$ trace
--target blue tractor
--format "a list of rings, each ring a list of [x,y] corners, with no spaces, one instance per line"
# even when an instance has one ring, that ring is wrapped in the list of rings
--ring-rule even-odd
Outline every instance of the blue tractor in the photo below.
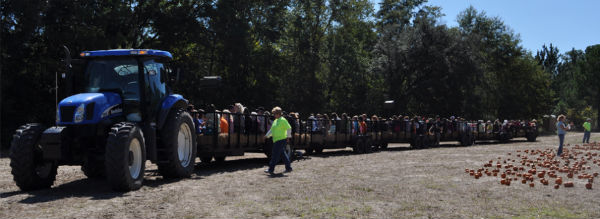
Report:
[[[80,71],[67,72],[64,76],[67,97],[58,103],[56,119],[56,125],[48,128],[36,123],[23,125],[16,132],[11,143],[10,154],[12,174],[17,186],[23,191],[48,188],[54,183],[59,165],[80,165],[86,176],[90,178],[105,178],[113,189],[119,191],[127,191],[140,189],[144,178],[145,164],[147,160],[157,164],[159,172],[166,178],[190,177],[194,170],[197,146],[193,120],[187,109],[188,101],[178,94],[173,94],[169,86],[170,78],[174,78],[168,64],[172,57],[170,53],[165,51],[145,49],[119,49],[117,50],[85,51],[80,54],[81,59],[77,60],[82,67]],[[67,66],[71,66],[70,54],[67,54]]]

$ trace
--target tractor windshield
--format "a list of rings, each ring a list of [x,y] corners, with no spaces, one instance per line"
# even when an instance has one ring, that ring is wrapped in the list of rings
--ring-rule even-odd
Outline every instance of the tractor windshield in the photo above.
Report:
[[[132,58],[107,58],[105,59],[95,59],[88,61],[88,62],[85,72],[85,82],[84,91],[90,93],[111,91],[119,93],[123,95],[124,100],[139,100],[140,98],[139,92],[140,92],[138,81],[138,62]]]

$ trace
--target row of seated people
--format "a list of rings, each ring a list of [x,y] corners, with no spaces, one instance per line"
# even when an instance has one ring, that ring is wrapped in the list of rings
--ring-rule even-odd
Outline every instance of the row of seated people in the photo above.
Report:
[[[463,118],[451,116],[450,118],[429,118],[418,116],[413,117],[398,115],[394,115],[388,118],[373,116],[369,117],[365,114],[350,116],[344,112],[340,117],[337,113],[325,114],[311,114],[304,120],[300,120],[300,114],[292,112],[288,113],[284,112],[284,116],[289,122],[292,127],[293,138],[296,143],[309,141],[311,136],[316,134],[329,135],[346,134],[357,135],[366,134],[370,132],[381,133],[386,133],[385,138],[406,138],[412,135],[456,136],[460,130],[464,131],[467,123]],[[247,143],[245,139],[250,139],[252,144],[265,141],[264,134],[270,129],[273,119],[269,112],[260,107],[253,111],[237,103],[221,111],[212,108],[207,111],[201,110],[193,110],[196,126],[196,133],[202,136],[208,136],[219,135],[220,143],[225,141],[237,143],[238,137],[240,144]],[[502,123],[497,120],[492,124],[489,120],[487,124],[480,121],[474,128],[478,133],[497,132],[505,129],[511,130],[521,126],[527,126],[531,123],[524,121],[506,121]],[[233,138],[228,134],[235,134]],[[346,139],[341,137],[338,141]]]
[[[493,123],[489,119],[486,123],[482,120],[477,121],[475,128],[476,133],[480,135],[483,134],[489,135],[504,132],[520,133],[525,132],[529,128],[536,128],[536,120],[534,119],[530,121],[522,120],[505,120],[502,122],[497,118]]]

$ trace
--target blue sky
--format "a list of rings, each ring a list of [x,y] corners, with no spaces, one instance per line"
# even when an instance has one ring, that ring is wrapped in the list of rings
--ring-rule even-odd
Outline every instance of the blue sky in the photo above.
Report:
[[[550,43],[559,48],[560,53],[563,53],[572,49],[572,48],[584,50],[588,45],[600,44],[600,0],[581,0],[569,1],[547,0],[429,0],[428,5],[442,6],[442,11],[445,15],[440,21],[450,26],[457,26],[456,17],[459,13],[471,5],[475,7],[478,11],[485,11],[488,16],[498,16],[517,34],[519,34],[522,41],[521,45],[525,48],[534,53],[541,48],[543,44],[549,45]],[[379,3],[379,0],[372,0],[372,2]],[[378,9],[377,3],[374,8]]]

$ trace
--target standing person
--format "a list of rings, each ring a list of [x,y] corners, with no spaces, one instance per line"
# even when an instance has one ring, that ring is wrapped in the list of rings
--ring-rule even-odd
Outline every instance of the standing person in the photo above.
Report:
[[[275,107],[271,110],[275,118],[271,127],[266,137],[273,137],[273,144],[271,156],[271,159],[269,163],[269,168],[264,171],[272,175],[274,172],[275,165],[280,161],[280,158],[283,154],[283,158],[285,165],[285,172],[287,173],[292,171],[291,162],[289,157],[284,150],[286,146],[286,139],[291,138],[289,131],[291,131],[291,127],[287,120],[282,116],[282,109],[279,107]]]
[[[582,144],[583,143],[589,143],[591,132],[591,118],[587,118],[586,122],[583,124],[584,130],[584,135]]]
[[[559,115],[557,119],[557,123],[556,124],[559,140],[559,146],[557,154],[557,156],[560,156],[562,153],[562,151],[564,140],[565,135],[567,130],[569,130],[569,127],[565,124],[564,119],[565,121],[565,116],[563,115]]]

